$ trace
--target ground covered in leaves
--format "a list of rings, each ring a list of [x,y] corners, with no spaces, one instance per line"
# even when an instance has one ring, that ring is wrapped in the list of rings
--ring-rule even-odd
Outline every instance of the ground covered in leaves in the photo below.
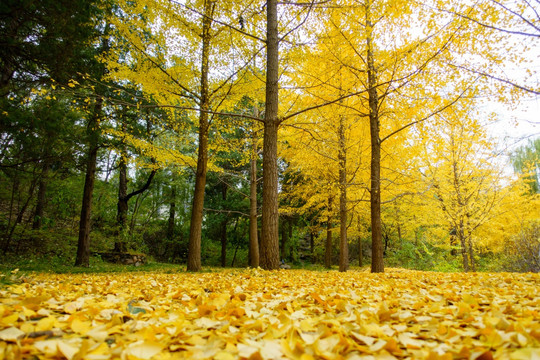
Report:
[[[351,270],[347,273],[294,270],[268,271],[251,269],[204,273],[146,273],[58,275],[46,274],[29,275],[20,283],[0,288],[0,359],[38,358],[75,359],[243,359],[490,359],[540,359],[540,274],[447,274],[390,269],[384,275]]]

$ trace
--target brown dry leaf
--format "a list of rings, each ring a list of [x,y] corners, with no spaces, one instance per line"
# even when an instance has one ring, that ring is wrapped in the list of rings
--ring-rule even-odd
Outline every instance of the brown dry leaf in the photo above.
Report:
[[[384,274],[357,272],[268,271],[250,269],[246,270],[228,270],[216,273],[60,275],[38,274],[27,283],[13,285],[0,292],[0,359],[10,359],[9,354],[22,354],[26,357],[80,359],[235,359],[413,359],[540,359],[540,274],[446,274],[390,269]]]

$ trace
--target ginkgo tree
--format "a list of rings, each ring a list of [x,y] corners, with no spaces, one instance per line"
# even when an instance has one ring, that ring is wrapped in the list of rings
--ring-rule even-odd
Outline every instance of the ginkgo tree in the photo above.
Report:
[[[453,69],[445,67],[439,57],[445,57],[455,38],[461,36],[459,24],[448,23],[427,25],[415,32],[413,27],[423,19],[422,15],[417,13],[413,3],[407,2],[364,1],[360,2],[344,2],[335,7],[322,10],[321,39],[335,38],[334,42],[342,44],[339,51],[328,51],[326,57],[346,68],[349,73],[349,84],[344,97],[358,97],[355,107],[357,118],[368,122],[370,131],[370,180],[369,189],[371,206],[372,258],[372,272],[384,272],[383,257],[381,211],[381,189],[387,186],[382,184],[381,165],[382,157],[390,153],[395,144],[403,143],[407,132],[414,125],[428,120],[439,111],[453,105],[460,99],[468,85],[466,81],[461,84],[461,91],[443,94],[436,90],[439,82],[452,80]],[[303,80],[303,89],[309,89],[308,93],[313,94],[317,88],[324,88],[335,74],[331,72],[311,74],[305,70]],[[441,76],[441,71],[448,71],[447,75]]]
[[[209,0],[192,2],[148,1],[135,1],[120,2],[112,20],[121,38],[120,48],[126,41],[130,49],[129,55],[120,57],[123,52],[114,52],[106,58],[113,78],[127,80],[141,87],[145,94],[151,95],[157,106],[164,106],[173,109],[194,110],[198,112],[198,118],[193,120],[198,129],[197,145],[198,149],[189,243],[188,270],[197,271],[201,269],[201,231],[203,214],[204,191],[208,169],[209,129],[215,118],[214,114],[229,104],[233,104],[236,98],[249,91],[249,85],[244,82],[245,69],[251,61],[251,47],[247,47],[246,40],[239,32],[234,30],[238,23],[238,15],[245,16],[247,5],[235,2],[222,2]],[[242,23],[241,28],[249,25]]]
[[[440,114],[438,124],[426,132],[422,133],[424,144],[426,151],[424,160],[425,176],[430,188],[434,203],[443,215],[449,232],[457,238],[459,248],[461,252],[464,271],[476,271],[474,248],[477,240],[476,231],[483,225],[495,217],[499,203],[503,202],[505,192],[503,188],[503,169],[498,165],[494,156],[495,151],[493,145],[486,136],[485,129],[481,127],[472,108],[465,105],[459,107],[455,107]]]

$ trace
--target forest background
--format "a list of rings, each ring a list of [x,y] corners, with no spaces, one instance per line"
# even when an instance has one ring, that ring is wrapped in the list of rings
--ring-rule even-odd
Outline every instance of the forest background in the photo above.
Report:
[[[200,271],[203,266],[247,266],[277,269],[282,261],[300,267],[324,265],[346,271],[350,264],[370,265],[373,272],[383,272],[385,265],[439,271],[483,270],[540,271],[539,134],[509,147],[490,136],[486,127],[519,110],[526,101],[537,100],[540,92],[536,62],[540,32],[540,6],[537,1],[396,1],[333,1],[297,2],[121,0],[113,1],[7,1],[0,4],[0,108],[1,112],[0,197],[1,266],[57,270],[68,264],[85,267],[103,264],[99,254],[106,251],[144,253],[153,261],[187,265],[187,270]],[[495,102],[508,110],[503,114],[485,110]]]

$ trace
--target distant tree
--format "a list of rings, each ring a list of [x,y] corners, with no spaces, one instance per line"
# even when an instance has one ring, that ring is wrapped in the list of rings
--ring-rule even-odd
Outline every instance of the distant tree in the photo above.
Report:
[[[522,146],[515,150],[511,157],[512,164],[516,173],[523,174],[530,188],[530,193],[540,193],[540,137],[534,140],[530,140],[527,144]]]

